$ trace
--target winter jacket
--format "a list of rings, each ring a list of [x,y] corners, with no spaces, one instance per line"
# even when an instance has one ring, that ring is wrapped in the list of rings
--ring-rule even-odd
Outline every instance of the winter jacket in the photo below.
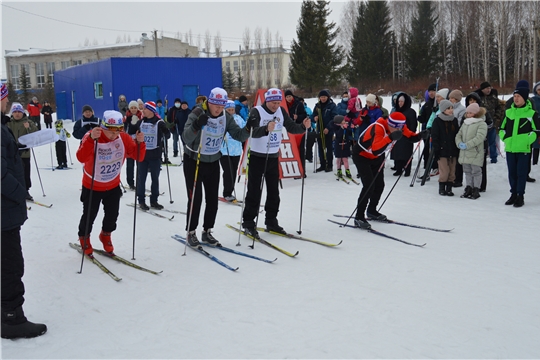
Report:
[[[54,112],[52,109],[52,107],[48,105],[45,106],[44,105],[40,113],[44,115],[44,122],[48,124],[51,123],[52,123],[52,115]]]
[[[405,100],[403,107],[399,107],[398,103],[395,106],[395,111],[402,113],[406,118],[406,124],[407,128],[413,132],[416,132],[418,124],[416,111],[411,108],[412,103],[412,99],[408,94],[404,93],[398,93],[398,97],[403,96]],[[392,149],[391,154],[391,158],[394,160],[409,160],[413,152],[413,144],[409,138],[403,137],[397,141]]]
[[[242,103],[237,99],[236,101],[235,99],[235,112],[236,114],[241,116],[246,122],[249,116],[249,109],[247,105],[245,105]]]
[[[130,109],[128,109],[125,116],[123,120],[124,124],[124,131],[134,139],[135,139],[136,133],[139,129],[139,125],[140,121],[143,117],[143,115],[142,111],[138,110],[136,114],[132,114]]]
[[[32,101],[27,105],[28,116],[31,117],[40,117],[42,106],[40,103],[36,103]]]
[[[356,119],[360,110],[362,107],[362,103],[360,99],[358,97],[358,89],[353,87],[352,87],[350,88],[349,89],[350,99],[348,100],[347,107],[347,117],[350,119]],[[357,101],[358,99],[358,103],[357,105]]]
[[[485,157],[484,146],[484,141],[487,135],[487,127],[484,116],[485,112],[485,108],[481,108],[481,112],[477,114],[475,118],[467,118],[463,120],[463,123],[456,136],[455,140],[456,146],[463,142],[468,148],[459,150],[459,156],[458,160],[460,164],[469,164],[479,166],[483,166]]]
[[[93,115],[89,118],[83,117],[75,122],[73,129],[73,136],[78,139],[82,140],[86,133],[95,127],[99,125],[100,120]]]
[[[433,99],[429,98],[421,108],[418,116],[418,120],[422,125],[422,130],[426,129],[427,125],[428,122],[433,112],[436,107],[435,103],[435,99]]]
[[[346,158],[351,155],[350,146],[350,142],[353,138],[353,131],[350,127],[344,128],[337,124],[334,124],[334,131],[335,135],[334,146],[334,154],[335,158]]]
[[[118,110],[125,116],[129,108],[128,109],[128,104],[126,100],[119,100],[118,105],[117,103],[118,109]]]
[[[336,105],[336,111],[338,115],[346,116],[345,115],[347,114],[348,100],[349,100],[348,97],[346,101],[342,99],[339,104]]]
[[[525,102],[524,106],[519,108],[513,102],[510,108],[506,110],[499,134],[501,139],[504,143],[506,152],[515,153],[530,153],[531,149],[531,145],[535,142],[537,135],[535,131],[540,128],[540,119],[537,111],[534,110],[530,98]]]
[[[154,149],[146,149],[146,155],[143,160],[150,160],[161,159],[161,155],[163,150],[163,138],[168,139],[170,138],[170,132],[166,125],[165,121],[155,116],[151,118],[142,117],[142,120],[135,125],[136,131],[141,129],[142,124],[147,124],[149,123],[153,125],[157,124],[157,147]]]
[[[393,141],[389,136],[390,132],[388,120],[381,117],[374,123],[368,126],[365,132],[360,137],[358,141],[353,147],[353,151],[355,151],[361,156],[371,159],[375,159],[380,156],[383,155],[387,148]],[[415,140],[412,141],[418,141],[419,135],[411,131],[405,125],[402,130],[404,136]]]
[[[329,125],[333,120],[336,115],[337,115],[336,106],[332,99],[328,97],[328,99],[325,103],[317,102],[310,117],[312,123],[316,124],[317,133],[321,133],[326,127],[327,129]],[[314,119],[315,115],[319,117],[318,121],[315,121]],[[330,129],[329,135],[333,133],[333,130]],[[321,125],[321,115],[322,117],[322,128]]]
[[[537,90],[540,86],[540,82],[539,82],[535,84],[533,88],[533,92],[535,95],[531,97],[532,103],[533,101],[533,106],[536,111],[540,113],[540,95],[538,95]]]
[[[222,142],[221,151],[222,155],[227,156],[240,156],[243,150],[242,146],[242,142],[235,140],[227,133],[226,133],[224,141]],[[244,120],[239,114],[234,114],[233,117],[236,123],[240,128],[244,128],[246,124],[246,120]]]
[[[18,142],[20,136],[21,136],[38,131],[36,124],[28,119],[25,113],[21,120],[15,120],[12,116],[10,122],[7,123],[7,127],[11,130],[16,141],[19,147],[26,147]],[[20,154],[21,158],[30,158],[30,149],[20,150]],[[29,124],[29,128],[28,129],[24,127],[25,122]]]
[[[311,118],[312,113],[313,113],[311,109],[307,106],[308,105],[304,103],[304,108],[306,112],[307,116]]]
[[[7,126],[2,123],[1,128],[2,133],[1,138],[2,157],[1,182],[1,223],[2,231],[7,231],[18,228],[23,225],[27,218],[26,197],[27,193],[25,181],[23,164],[19,154],[18,146],[13,134]]]
[[[162,104],[162,106],[156,106],[156,110],[158,115],[160,119],[165,120],[165,109]]]
[[[188,106],[185,110],[181,108],[171,107],[169,110],[167,118],[169,122],[174,122],[174,126],[169,129],[173,132],[175,131],[181,136],[184,130],[185,125],[189,115],[192,111]]]
[[[83,163],[83,175],[82,184],[85,188],[90,189],[92,185],[92,178],[94,163],[95,140],[90,137],[90,133],[87,133],[83,138],[77,151],[76,156],[79,162]],[[126,157],[134,159],[137,161],[141,161],[145,158],[146,148],[145,142],[138,144],[127,134],[122,132],[119,135],[124,147],[124,152],[117,164],[107,165],[113,167],[117,166],[121,167]],[[120,182],[120,171],[114,179],[107,182],[94,181],[93,187],[94,191],[105,191],[113,189],[119,186]],[[99,145],[111,142],[107,137],[103,131],[98,140]],[[111,169],[101,169],[106,172]],[[137,153],[139,150],[139,157],[137,158]]]
[[[479,88],[474,93],[478,94],[484,107],[486,108],[487,112],[493,120],[493,124],[497,130],[500,128],[502,120],[504,116],[504,111],[500,105],[498,97],[498,91],[492,88],[490,94],[486,96]]]
[[[63,128],[63,122],[62,120],[58,120],[55,122],[55,126],[56,134],[60,135],[59,136],[59,140],[57,141],[66,141],[68,140],[66,139],[71,137],[71,135],[68,131]]]
[[[358,117],[352,121],[357,127],[356,131],[360,134],[371,124],[375,123],[379,118],[383,116],[383,112],[378,105],[376,105],[369,107],[366,105],[360,112]]]
[[[290,118],[294,120],[297,124],[301,124],[307,116],[307,114],[304,107],[302,102],[299,101],[297,97],[293,95],[293,101],[290,105],[287,101],[287,107],[288,113]],[[294,119],[294,115],[297,115],[297,119]]]
[[[461,126],[463,118],[465,115],[466,107],[460,102],[456,102],[458,103],[453,103],[453,113],[456,118],[458,121],[459,126]]]
[[[206,100],[203,104],[197,105],[189,115],[184,128],[182,135],[184,146],[184,154],[188,156],[193,160],[197,160],[198,151],[201,140],[201,134],[203,131],[199,126],[197,122],[200,115],[204,112],[210,118],[216,118],[211,115],[207,107]],[[225,115],[226,120],[225,133],[227,133],[234,139],[238,141],[243,142],[248,139],[250,133],[245,127],[243,128],[239,127],[233,117],[233,116],[224,111],[219,116]],[[200,162],[211,163],[219,160],[221,156],[221,150],[216,153],[211,155],[205,154],[200,154]],[[265,134],[265,129],[261,127],[253,130],[253,137],[261,137],[261,135]]]
[[[455,138],[459,128],[457,119],[455,117],[449,121],[444,121],[437,115],[434,120],[431,128],[432,148],[434,152],[434,156],[438,159],[443,157],[447,158],[456,157],[459,155],[459,150],[455,142]]]

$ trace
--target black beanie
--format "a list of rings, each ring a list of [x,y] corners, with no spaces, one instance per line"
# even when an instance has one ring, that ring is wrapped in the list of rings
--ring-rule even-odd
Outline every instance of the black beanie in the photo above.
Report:
[[[318,95],[318,97],[325,96],[330,97],[330,94],[328,90],[324,89],[325,90],[321,90]]]
[[[180,98],[179,98],[175,98],[174,103],[179,102],[180,104],[181,100]]]
[[[341,124],[343,122],[344,118],[344,116],[340,115],[336,115],[333,120],[334,123],[337,124]]]
[[[285,96],[290,96],[288,95],[293,96],[293,92],[290,90],[286,90],[285,92]]]
[[[186,101],[182,101],[181,104],[185,104],[188,105],[188,102]]]
[[[486,82],[481,83],[480,88],[480,90],[482,90],[488,87],[491,87],[490,83],[486,81]]]
[[[437,85],[435,84],[431,84],[430,86],[429,84],[428,91],[436,91]]]
[[[242,102],[241,103],[248,100],[246,96],[245,95],[241,95],[238,100],[240,101],[238,102]]]
[[[82,107],[82,111],[83,113],[88,110],[92,112],[93,112],[93,110],[91,106],[89,105],[85,105]]]

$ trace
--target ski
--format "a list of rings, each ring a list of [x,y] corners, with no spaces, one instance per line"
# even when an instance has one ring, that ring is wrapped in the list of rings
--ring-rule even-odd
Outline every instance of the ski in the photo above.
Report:
[[[31,210],[31,207],[27,206],[27,210]]]
[[[170,221],[172,221],[174,218],[174,214],[173,216],[169,218],[169,217],[163,215],[151,210],[144,210],[132,203],[130,204],[125,204],[131,207],[134,207],[141,211],[157,217],[169,220]]]
[[[168,209],[165,208],[157,211],[163,211],[171,213],[178,214],[187,215],[187,213],[185,212],[180,211],[176,210]]]
[[[179,167],[183,165],[183,163],[177,164],[172,163],[168,164],[163,164],[162,162],[162,165],[175,167]]]
[[[226,224],[226,226],[235,231],[246,236],[251,239],[259,242],[276,250],[290,257],[294,257],[298,255],[299,251],[295,252],[294,254],[279,247],[259,237],[254,237],[245,233],[244,231],[229,224]]]
[[[118,282],[118,281],[123,280],[122,279],[118,277],[100,262],[92,255],[86,255],[85,253],[85,257],[88,259],[93,263],[100,269],[114,280]],[[69,243],[70,247],[76,250],[80,253],[83,254],[81,246],[77,244]]]
[[[384,223],[393,224],[403,226],[420,229],[433,231],[438,232],[450,232],[454,229],[442,229],[423,226],[400,222],[388,219],[386,220],[381,221],[373,219],[368,217],[368,220],[381,222]],[[338,215],[334,214],[335,217],[348,218],[349,218],[349,216],[343,215]]]
[[[349,184],[351,183],[342,176],[340,176],[336,173],[333,174],[336,176],[336,180],[338,181],[342,180],[344,182],[348,184]]]
[[[236,199],[232,201],[227,200],[223,197],[218,197],[219,200],[223,202],[237,204],[242,204],[243,202],[242,200],[238,200]]]
[[[234,249],[222,246],[220,247],[213,247],[210,245],[203,242],[201,242],[201,246],[202,245],[209,247],[232,253],[238,255],[261,261],[268,263],[272,263],[276,261],[278,259],[270,260],[262,258],[242,252],[235,250]],[[183,241],[186,238],[179,235],[175,235],[172,237],[177,238],[181,238]]]
[[[409,245],[419,247],[423,247],[427,244],[425,243],[421,245],[408,242],[392,236],[386,234],[381,232],[374,229],[360,229],[374,234],[390,239]],[[340,222],[329,219],[328,220],[328,221],[339,225],[342,227],[348,227],[357,229],[359,228],[355,225],[345,224]]]
[[[356,184],[356,185],[360,185],[360,183],[352,178],[353,177],[347,177],[348,180]]]
[[[197,247],[199,248],[190,248],[205,256],[206,257],[222,266],[232,271],[236,271],[240,268],[238,267],[234,268],[220,260],[211,254],[205,251],[202,247],[202,246]],[[172,236],[172,238],[186,245],[186,241],[182,237],[178,237]]]
[[[298,235],[287,233],[288,234],[283,234],[278,232],[267,230],[266,228],[256,227],[257,231],[262,232],[266,232],[270,234],[285,237],[291,239],[295,239],[310,242],[321,245],[329,247],[335,247],[341,244],[342,240],[338,243],[332,243],[316,240],[303,237]]]
[[[27,200],[25,201],[30,202],[43,207],[50,208],[54,205],[52,204],[48,205],[43,203],[38,202],[34,200]]]

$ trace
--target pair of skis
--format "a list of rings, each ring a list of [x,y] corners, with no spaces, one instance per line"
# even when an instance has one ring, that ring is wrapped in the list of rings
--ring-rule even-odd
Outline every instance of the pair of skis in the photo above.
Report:
[[[117,255],[108,253],[102,250],[97,249],[93,249],[93,252],[99,254],[117,261],[123,264],[131,267],[135,269],[150,273],[156,275],[162,273],[162,271],[154,271],[140,266]],[[123,279],[117,276],[99,261],[93,255],[86,255],[84,256],[94,264],[101,270],[108,275],[114,280],[118,282]],[[81,244],[69,243],[70,247],[76,250],[80,253],[82,253],[82,249],[80,245]]]
[[[129,203],[131,204],[126,204],[131,207],[135,207],[139,210],[154,216],[172,221],[173,220],[175,216],[174,215],[170,217],[166,216],[151,209],[149,210],[144,210],[137,205],[133,204],[135,203]],[[187,213],[183,212],[169,209],[165,209],[157,210],[158,211],[165,211],[171,213],[177,214],[181,214],[185,215]]]
[[[360,185],[360,183],[350,177],[339,176],[337,173],[334,173],[335,177],[336,175],[336,180],[340,180],[348,184],[351,182],[355,183],[356,185]]]
[[[32,203],[43,207],[50,208],[54,205],[53,204],[47,205],[49,204],[45,204],[34,200],[27,200],[25,201],[30,202]],[[30,209],[30,207],[27,208]]]

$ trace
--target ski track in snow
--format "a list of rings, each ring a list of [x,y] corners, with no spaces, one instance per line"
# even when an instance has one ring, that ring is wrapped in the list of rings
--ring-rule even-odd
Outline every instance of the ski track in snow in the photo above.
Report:
[[[123,281],[116,283],[86,259],[82,274],[77,274],[82,256],[67,245],[77,241],[77,229],[82,210],[80,195],[82,168],[75,155],[79,140],[69,139],[74,165],[71,171],[40,170],[46,197],[42,194],[33,159],[31,193],[37,201],[55,205],[49,209],[33,204],[21,232],[25,265],[25,312],[30,321],[46,323],[49,331],[43,336],[28,340],[2,340],[2,357],[11,359],[156,358],[540,358],[540,261],[540,242],[535,238],[537,214],[540,209],[540,182],[527,184],[524,207],[518,209],[503,205],[509,196],[506,162],[499,157],[498,164],[488,164],[488,188],[477,201],[459,198],[464,188],[455,188],[455,197],[440,197],[436,176],[424,186],[409,187],[411,178],[402,177],[381,212],[398,221],[441,228],[455,228],[451,233],[440,233],[373,222],[373,228],[410,242],[428,245],[419,249],[355,229],[341,228],[326,221],[334,214],[350,214],[355,207],[361,187],[337,182],[333,173],[313,173],[314,164],[307,163],[301,236],[333,242],[345,241],[336,249],[262,233],[263,238],[299,255],[294,260],[257,242],[254,250],[248,248],[252,241],[243,236],[237,249],[238,234],[224,226],[239,222],[241,209],[220,203],[213,234],[226,246],[269,259],[279,258],[273,265],[209,248],[204,249],[238,270],[235,274],[189,249],[170,237],[175,234],[185,235],[185,216],[178,214],[172,222],[136,211],[135,263],[164,273],[152,276],[101,256],[97,258]],[[121,200],[118,228],[112,236],[117,255],[132,259],[134,209],[123,205],[134,201],[134,193],[128,191]],[[281,192],[280,223],[290,234],[298,230],[301,180],[285,179]],[[168,208],[185,212],[187,203],[183,167],[169,167],[173,201],[170,205],[166,170],[161,172],[159,202]],[[49,145],[34,149],[40,167],[51,163]],[[396,180],[389,160],[386,165],[384,198]],[[103,213],[101,209],[90,238],[95,248],[101,247],[98,237]],[[237,197],[242,195],[244,180],[236,184]],[[540,179],[540,170],[534,165],[531,176]],[[65,121],[65,127],[71,132],[73,124]],[[259,226],[264,226],[264,212],[259,219]],[[312,109],[316,99],[306,100]],[[198,231],[199,237],[203,218],[201,213]],[[352,174],[358,173],[350,160]],[[389,108],[390,99],[385,96],[384,102]],[[126,185],[124,167],[121,180]],[[419,157],[414,156],[413,171]]]

